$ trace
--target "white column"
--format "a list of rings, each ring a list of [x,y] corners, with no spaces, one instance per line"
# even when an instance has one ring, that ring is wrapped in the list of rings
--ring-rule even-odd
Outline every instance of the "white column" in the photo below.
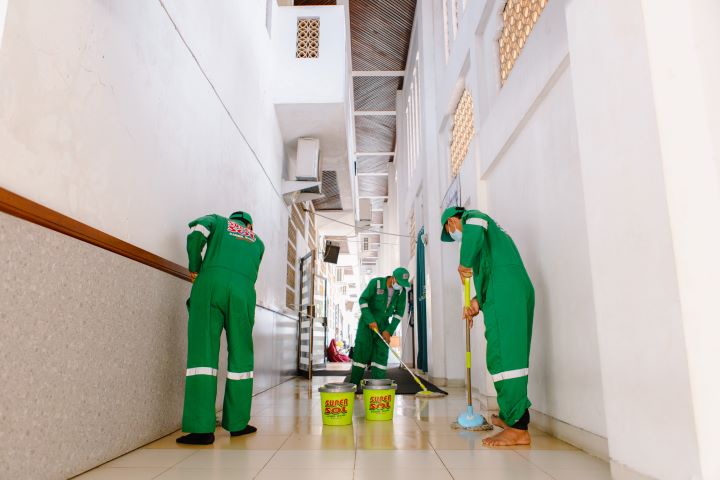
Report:
[[[615,474],[620,478],[626,468],[660,479],[700,478],[700,467],[683,316],[683,280],[676,274],[683,271],[683,260],[674,255],[676,180],[666,184],[667,162],[664,158],[667,128],[658,124],[665,115],[653,96],[653,69],[649,57],[641,0],[612,0],[608,1],[572,0],[567,9],[570,60],[576,109],[600,352],[609,448]],[[675,32],[671,29],[662,33],[672,38]]]
[[[717,368],[720,364],[720,317],[717,300],[720,289],[720,107],[718,84],[720,80],[720,3],[715,0],[689,0],[682,2],[667,0],[641,0],[642,5],[660,142],[678,283],[694,415],[702,479],[720,478],[720,457],[718,451],[717,430],[720,425],[720,383],[708,379],[719,378]]]
[[[2,46],[2,42],[4,30],[6,16],[7,6],[7,0],[0,0],[0,49]]]

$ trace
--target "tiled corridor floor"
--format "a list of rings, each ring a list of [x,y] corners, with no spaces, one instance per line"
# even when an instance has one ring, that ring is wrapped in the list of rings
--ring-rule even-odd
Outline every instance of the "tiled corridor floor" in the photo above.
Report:
[[[602,480],[611,478],[608,464],[550,436],[532,429],[533,446],[490,450],[484,447],[480,441],[491,432],[462,432],[450,429],[450,424],[464,407],[462,389],[451,389],[447,398],[420,401],[413,396],[398,396],[394,422],[365,422],[361,408],[356,408],[354,425],[345,427],[323,427],[320,414],[318,385],[332,381],[341,381],[342,377],[316,377],[311,384],[303,380],[292,380],[254,397],[252,424],[258,427],[258,433],[245,437],[232,438],[219,428],[215,444],[207,447],[181,447],[174,442],[179,431],[76,478],[86,480],[206,480],[281,479],[298,480],[313,479],[334,480],[357,479],[416,480],[429,479],[538,480]]]

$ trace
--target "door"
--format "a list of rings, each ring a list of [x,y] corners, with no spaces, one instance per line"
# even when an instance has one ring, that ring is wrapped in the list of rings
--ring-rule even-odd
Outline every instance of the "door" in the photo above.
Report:
[[[300,271],[298,334],[298,375],[311,380],[313,371],[326,366],[327,324],[327,291],[327,283],[326,279],[315,274],[315,252],[312,251],[300,259]]]

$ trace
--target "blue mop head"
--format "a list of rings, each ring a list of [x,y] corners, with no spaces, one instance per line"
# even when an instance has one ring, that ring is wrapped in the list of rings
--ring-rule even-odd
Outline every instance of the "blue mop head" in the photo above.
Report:
[[[492,429],[492,426],[488,424],[486,420],[482,415],[474,413],[472,406],[468,406],[467,411],[459,416],[457,420],[458,426],[465,429],[475,430],[479,430]]]

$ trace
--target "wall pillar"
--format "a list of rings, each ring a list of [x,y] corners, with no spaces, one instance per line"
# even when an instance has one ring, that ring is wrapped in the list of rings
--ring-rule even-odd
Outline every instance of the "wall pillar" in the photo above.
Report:
[[[641,0],[603,1],[574,0],[566,7],[568,35],[585,202],[610,457],[619,479],[629,469],[660,479],[700,478],[696,431],[683,316],[681,266],[675,256],[673,212],[674,187],[666,182],[667,171],[664,158],[665,128],[658,129],[658,106],[653,95],[653,70],[649,53],[655,46],[647,42]]]

